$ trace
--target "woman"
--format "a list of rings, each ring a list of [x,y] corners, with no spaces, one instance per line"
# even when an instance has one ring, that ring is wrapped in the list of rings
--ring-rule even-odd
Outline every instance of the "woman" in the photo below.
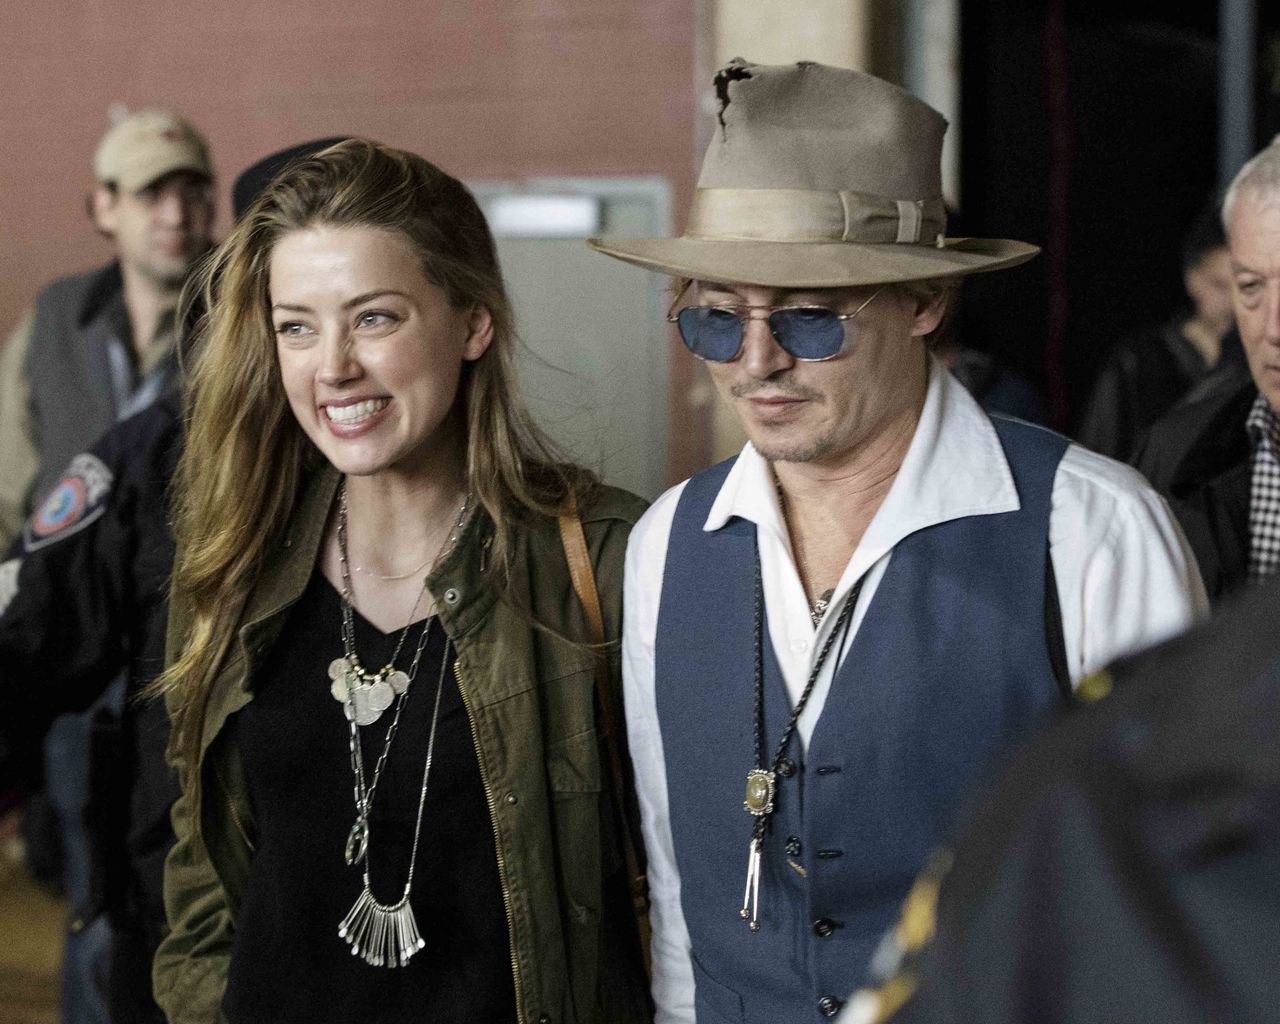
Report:
[[[619,864],[616,816],[605,795],[594,705],[594,657],[554,517],[572,502],[579,508],[611,638],[617,637],[624,545],[642,502],[559,462],[516,398],[512,368],[512,319],[490,233],[475,200],[460,183],[415,155],[351,139],[287,168],[254,204],[204,272],[209,311],[193,379],[188,444],[177,474],[171,664],[161,682],[174,721],[171,749],[184,785],[174,816],[178,842],[165,871],[171,933],[156,956],[156,997],[172,1021],[396,1020],[561,1022],[642,1019],[648,1012]]]

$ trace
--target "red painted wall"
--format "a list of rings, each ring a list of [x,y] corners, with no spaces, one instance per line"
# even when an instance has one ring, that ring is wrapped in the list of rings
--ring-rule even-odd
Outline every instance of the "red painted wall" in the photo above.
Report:
[[[409,3],[392,0],[277,0],[273,3],[97,0],[47,0],[39,4],[6,3],[0,28],[5,54],[0,66],[0,337],[6,334],[44,281],[106,259],[111,247],[95,235],[84,213],[93,149],[105,128],[110,104],[173,106],[190,117],[209,138],[223,196],[218,228],[226,229],[226,193],[236,173],[269,152],[306,139],[333,134],[362,134],[421,153],[464,179],[529,175],[664,175],[676,186],[676,210],[685,210],[700,154],[693,153],[694,81],[694,0],[477,0]]]

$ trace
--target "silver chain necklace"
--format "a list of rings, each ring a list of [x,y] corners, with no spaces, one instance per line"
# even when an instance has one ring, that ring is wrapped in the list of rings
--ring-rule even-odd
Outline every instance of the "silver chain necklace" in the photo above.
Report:
[[[369,864],[370,834],[369,821],[374,798],[407,698],[410,684],[416,676],[429,634],[432,616],[425,620],[408,673],[394,668],[428,584],[425,578],[389,663],[376,673],[368,673],[361,665],[355,651],[354,624],[347,553],[347,505],[345,480],[339,497],[338,536],[342,578],[342,633],[345,655],[330,664],[331,694],[342,703],[349,727],[349,750],[352,770],[356,818],[348,836],[344,855],[348,866],[363,862],[363,889],[339,927],[338,933],[351,947],[352,952],[373,966],[402,967],[424,946],[410,900],[444,681],[448,670],[451,641],[446,635],[431,722],[408,876],[401,898],[393,904],[383,904],[372,895]],[[370,781],[366,777],[359,726],[373,723],[392,702],[397,705]],[[435,558],[432,569],[456,543],[466,519],[470,496],[463,503],[451,534]]]
[[[344,656],[333,660],[328,667],[332,697],[343,705],[345,713],[359,725],[372,725],[392,703],[406,694],[412,676],[395,668],[427,586],[428,575],[424,579],[390,659],[381,669],[371,672],[363,667],[356,651],[355,644],[351,583],[347,541],[348,510],[346,484],[344,480],[339,496],[337,535],[342,579],[342,633]],[[468,495],[463,502],[450,535],[432,561],[432,569],[455,544],[466,519],[470,504]]]

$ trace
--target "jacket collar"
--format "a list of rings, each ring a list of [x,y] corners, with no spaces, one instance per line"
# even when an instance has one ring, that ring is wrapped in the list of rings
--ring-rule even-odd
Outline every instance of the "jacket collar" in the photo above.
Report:
[[[119,263],[114,261],[90,273],[81,296],[79,308],[74,311],[78,327],[84,329],[101,311],[107,303],[123,294],[123,279]]]
[[[928,386],[920,419],[897,476],[859,544],[853,558],[852,575],[857,578],[907,536],[922,529],[958,518],[1011,512],[1020,507],[1013,476],[992,422],[960,383],[936,361],[931,361]],[[720,530],[734,516],[754,522],[759,527],[773,532],[789,547],[788,535],[778,501],[771,465],[748,443],[728,474],[703,526],[706,531]]]

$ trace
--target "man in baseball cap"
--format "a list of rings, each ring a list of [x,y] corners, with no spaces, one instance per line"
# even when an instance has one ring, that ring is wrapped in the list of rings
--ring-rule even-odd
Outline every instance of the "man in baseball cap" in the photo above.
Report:
[[[946,238],[939,161],[946,120],[919,99],[868,74],[811,63],[765,67],[736,59],[716,74],[717,120],[683,237],[592,240],[600,252],[676,278],[670,319],[741,422],[750,443],[736,456],[661,496],[632,532],[626,565],[623,667],[629,735],[649,861],[657,1020],[758,1023],[832,1018],[859,982],[934,838],[969,783],[1043,718],[1068,702],[1081,676],[1127,650],[1179,631],[1206,609],[1197,569],[1167,508],[1134,471],[1020,421],[989,417],[928,350],[959,278],[1011,267],[1034,256],[1036,248],[1018,241]]]
[[[144,109],[120,119],[103,137],[93,158],[94,183],[87,207],[96,229],[112,241],[116,257],[105,266],[56,280],[38,294],[34,307],[0,351],[0,540],[5,548],[27,520],[26,545],[51,545],[86,528],[95,518],[97,497],[112,477],[100,461],[86,451],[109,427],[145,407],[170,388],[177,369],[175,308],[189,269],[210,246],[213,169],[203,137],[182,117],[166,111]],[[45,744],[46,795],[58,821],[61,841],[28,832],[31,850],[56,864],[60,845],[63,883],[72,908],[63,966],[63,1021],[99,1021],[107,1018],[99,980],[105,976],[110,936],[84,830],[90,738],[109,736],[122,689],[118,684],[91,711],[58,719]],[[96,738],[93,760],[104,756]]]

